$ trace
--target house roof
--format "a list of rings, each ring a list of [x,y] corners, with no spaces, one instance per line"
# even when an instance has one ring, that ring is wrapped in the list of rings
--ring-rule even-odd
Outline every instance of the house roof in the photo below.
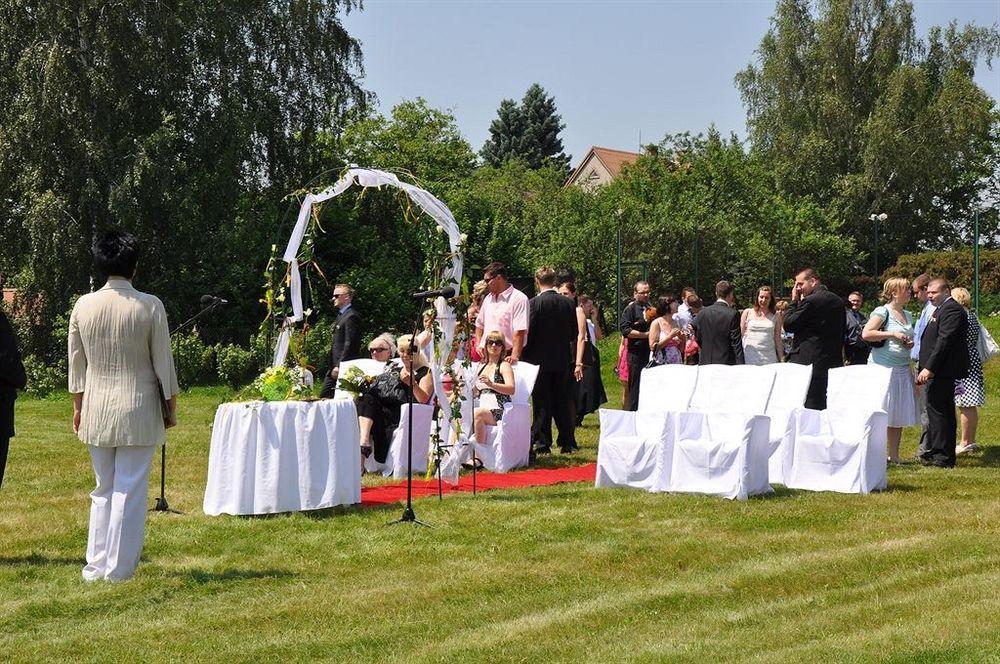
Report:
[[[608,170],[612,177],[617,177],[621,170],[624,164],[634,164],[642,154],[638,153],[612,149],[596,146],[592,146],[583,159],[567,180],[566,184],[572,184],[579,175],[582,169],[589,161],[592,156],[600,161],[603,166]]]

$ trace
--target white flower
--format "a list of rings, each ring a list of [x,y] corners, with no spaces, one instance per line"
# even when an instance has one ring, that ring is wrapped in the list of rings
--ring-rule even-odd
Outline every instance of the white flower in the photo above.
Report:
[[[460,239],[461,243],[466,243],[468,239],[468,235],[465,233],[461,233],[460,235]]]

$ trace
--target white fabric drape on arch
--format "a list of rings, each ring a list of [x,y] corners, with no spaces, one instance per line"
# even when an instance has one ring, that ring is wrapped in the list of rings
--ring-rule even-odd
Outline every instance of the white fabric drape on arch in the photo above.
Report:
[[[453,257],[444,274],[444,283],[455,283],[457,291],[463,272],[463,257],[460,252],[461,234],[451,210],[431,193],[417,186],[401,181],[395,174],[375,169],[350,167],[335,184],[316,194],[307,194],[302,201],[296,223],[282,258],[289,265],[292,315],[287,318],[276,345],[273,366],[280,366],[285,364],[293,324],[303,319],[302,287],[297,256],[306,231],[313,205],[324,202],[343,193],[354,184],[363,188],[389,186],[402,190],[422,210],[431,217],[446,234]],[[438,298],[435,303],[438,324],[441,331],[441,343],[434,345],[433,379],[436,394],[441,404],[449,404],[442,383],[442,378],[449,350],[455,335],[456,320],[453,306],[443,298]],[[451,426],[450,418],[446,418],[441,437],[447,442]],[[450,412],[449,408],[442,408],[442,412]]]

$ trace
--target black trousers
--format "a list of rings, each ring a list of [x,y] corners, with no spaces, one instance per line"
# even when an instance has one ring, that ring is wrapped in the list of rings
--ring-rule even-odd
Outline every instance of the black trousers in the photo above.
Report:
[[[576,448],[574,415],[575,407],[573,400],[574,396],[570,381],[573,377],[567,369],[561,370],[540,370],[532,392],[533,419],[532,424],[532,447],[537,452],[548,452],[552,446],[552,424],[553,418],[558,429],[558,445],[562,450],[567,451]]]
[[[628,373],[628,399],[625,410],[634,411],[638,410],[641,371],[649,361],[648,353],[646,356],[636,355],[630,353],[627,357]]]
[[[955,379],[934,377],[927,383],[927,410],[928,422],[926,451],[922,453],[922,458],[933,463],[953,467],[956,461],[956,417],[954,399]]]
[[[825,410],[827,405],[828,369],[824,368],[820,369],[813,365],[813,371],[804,406],[809,409],[820,410]]]
[[[7,461],[8,455],[10,437],[5,435],[0,435],[0,487],[2,487],[5,469]]]
[[[328,371],[321,386],[320,397],[325,399],[329,398],[333,398],[336,388],[337,380],[332,377]]]

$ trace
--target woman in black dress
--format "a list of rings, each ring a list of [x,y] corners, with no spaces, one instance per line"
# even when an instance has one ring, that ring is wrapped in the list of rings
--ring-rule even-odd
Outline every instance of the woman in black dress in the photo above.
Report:
[[[575,283],[568,281],[559,286],[559,292],[577,303],[576,311],[578,326],[578,338],[573,347],[575,388],[575,417],[577,426],[581,426],[586,415],[597,411],[607,400],[600,371],[600,360],[596,342],[600,330],[596,321],[596,310],[590,297],[585,295],[577,298]]]
[[[486,356],[480,364],[477,375],[476,389],[478,400],[474,413],[474,429],[477,442],[483,445],[486,441],[486,426],[495,426],[502,418],[504,405],[510,401],[515,389],[513,370],[508,362],[503,362],[505,343],[502,333],[494,330],[487,335],[485,345]]]
[[[414,348],[412,335],[403,335],[398,340],[399,359],[389,362],[381,375],[377,376],[369,391],[358,398],[356,402],[359,422],[362,456],[366,458],[374,453],[375,461],[385,463],[393,433],[399,424],[402,405],[408,402],[409,393],[412,388],[414,403],[427,404],[433,395],[433,382],[426,360],[420,350]]]

